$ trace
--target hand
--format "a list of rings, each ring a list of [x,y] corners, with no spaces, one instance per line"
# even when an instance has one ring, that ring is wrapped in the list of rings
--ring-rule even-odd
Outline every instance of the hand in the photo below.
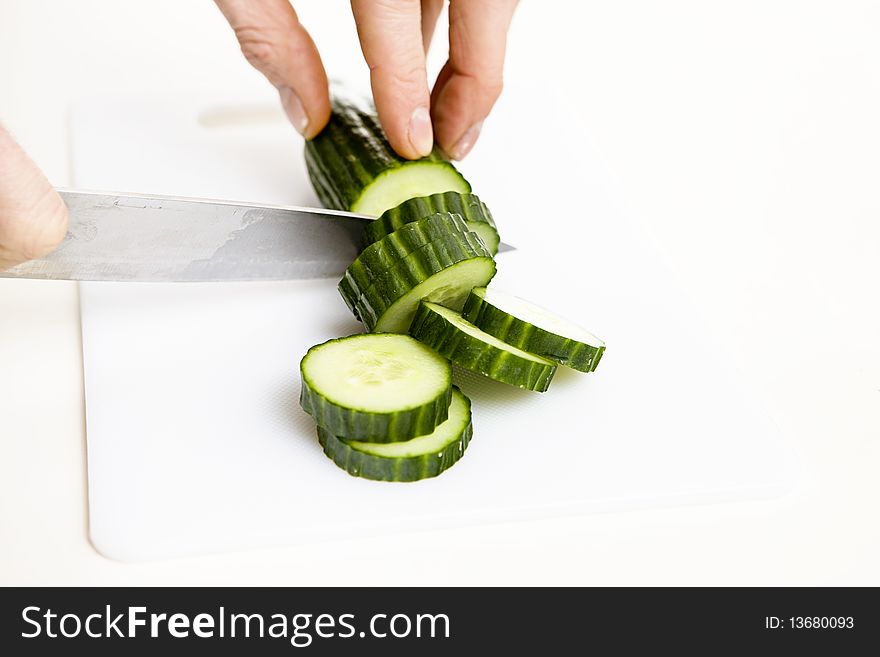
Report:
[[[507,31],[518,0],[450,0],[450,56],[429,93],[425,64],[425,54],[444,0],[351,0],[362,50],[371,72],[372,90],[380,121],[392,147],[402,156],[413,159],[429,154],[435,140],[452,159],[463,159],[477,140],[483,120],[487,117],[501,92]],[[237,36],[245,57],[279,90],[282,104],[293,126],[308,139],[316,136],[329,120],[330,106],[326,73],[317,50],[288,0],[215,0]]]
[[[6,130],[0,125],[0,271],[25,261],[47,255],[63,240],[67,229],[67,209],[61,198],[38,168],[15,142]]]

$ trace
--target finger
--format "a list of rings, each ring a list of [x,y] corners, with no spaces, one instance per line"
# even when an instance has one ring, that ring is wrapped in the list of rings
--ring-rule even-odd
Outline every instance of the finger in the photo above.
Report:
[[[0,271],[25,261],[45,256],[61,243],[67,231],[67,209],[60,197],[42,173],[6,131],[0,125]]]
[[[215,0],[218,6],[233,29],[245,58],[278,89],[285,112],[296,129],[307,138],[313,137],[326,125],[330,115],[330,106],[327,76],[314,42],[301,24],[288,0],[263,0],[256,2],[245,0]]]
[[[391,145],[402,156],[412,159],[428,155],[433,147],[433,132],[429,113],[430,99],[427,82],[419,0],[382,1],[378,0],[352,0],[352,7],[364,57],[370,69],[373,94],[379,119]]]
[[[503,84],[503,70],[507,33],[517,2],[513,0],[482,0],[478,2],[467,0],[451,0],[449,10],[450,29],[449,34],[450,48],[449,59],[440,74],[432,92],[432,117],[437,143],[454,159],[462,159],[471,150],[479,135],[483,120],[487,117],[501,92]]]
[[[421,0],[421,25],[424,51],[428,51],[438,19],[444,5],[444,0]]]

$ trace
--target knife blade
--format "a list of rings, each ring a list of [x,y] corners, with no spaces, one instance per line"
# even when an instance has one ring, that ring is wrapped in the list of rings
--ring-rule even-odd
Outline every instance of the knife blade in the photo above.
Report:
[[[342,275],[358,254],[358,242],[365,226],[373,217],[340,211],[290,206],[282,206],[180,197],[67,190],[58,189],[69,210],[68,233],[60,246],[46,257],[24,263],[0,273],[0,278],[19,278],[89,281],[175,282],[277,280],[322,278]],[[501,250],[512,250],[508,245],[502,245]]]
[[[69,210],[69,231],[60,246],[47,257],[27,262],[0,273],[0,277],[94,281],[219,281],[275,280],[339,276],[358,254],[357,241],[370,217],[332,210],[254,204],[180,197],[59,190]]]

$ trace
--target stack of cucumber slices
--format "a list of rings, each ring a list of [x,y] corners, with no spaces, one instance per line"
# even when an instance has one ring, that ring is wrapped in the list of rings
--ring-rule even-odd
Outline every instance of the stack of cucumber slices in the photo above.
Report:
[[[453,384],[450,362],[408,335],[376,333],[331,340],[311,348],[301,362],[302,385],[300,404],[318,423],[318,438],[326,454],[350,474],[371,479],[390,481],[413,481],[435,476],[455,463],[464,453],[472,434],[470,401]]]
[[[364,231],[362,250],[337,287],[346,304],[370,333],[335,339],[311,348],[301,362],[302,389],[300,403],[318,424],[318,439],[327,456],[353,476],[385,481],[414,481],[436,476],[459,461],[472,436],[471,401],[453,384],[451,363],[504,383],[537,392],[547,391],[559,364],[584,372],[595,371],[606,345],[590,332],[534,304],[486,286],[495,274],[499,237],[491,213],[452,164],[438,151],[415,162],[399,157],[388,144],[372,109],[335,99],[329,125],[306,145],[306,163],[316,191],[324,206],[378,216]]]

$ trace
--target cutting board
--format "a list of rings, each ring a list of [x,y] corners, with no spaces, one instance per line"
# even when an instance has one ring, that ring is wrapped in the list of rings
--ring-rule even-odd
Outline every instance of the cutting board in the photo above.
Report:
[[[716,342],[674,276],[631,221],[616,209],[611,184],[585,133],[548,147],[537,140],[520,140],[513,151],[510,138],[535,110],[527,84],[512,84],[464,172],[494,211],[504,239],[519,248],[498,257],[497,287],[539,301],[581,323],[606,340],[608,350],[597,372],[586,376],[561,368],[548,394],[525,392],[472,375],[455,375],[474,404],[474,439],[464,459],[440,478],[411,484],[376,483],[350,477],[322,455],[312,421],[298,406],[298,362],[311,344],[362,330],[338,296],[334,280],[228,284],[82,284],[81,296],[87,420],[91,542],[103,555],[122,560],[143,560],[352,536],[566,514],[771,497],[788,489],[794,472],[787,448],[764,410],[749,393],[747,377],[728,368],[724,345]],[[73,171],[78,187],[212,197],[286,204],[315,204],[302,161],[302,144],[269,97],[240,101],[169,99],[110,99],[79,104],[72,113]],[[524,166],[525,162],[552,162],[552,166]]]

